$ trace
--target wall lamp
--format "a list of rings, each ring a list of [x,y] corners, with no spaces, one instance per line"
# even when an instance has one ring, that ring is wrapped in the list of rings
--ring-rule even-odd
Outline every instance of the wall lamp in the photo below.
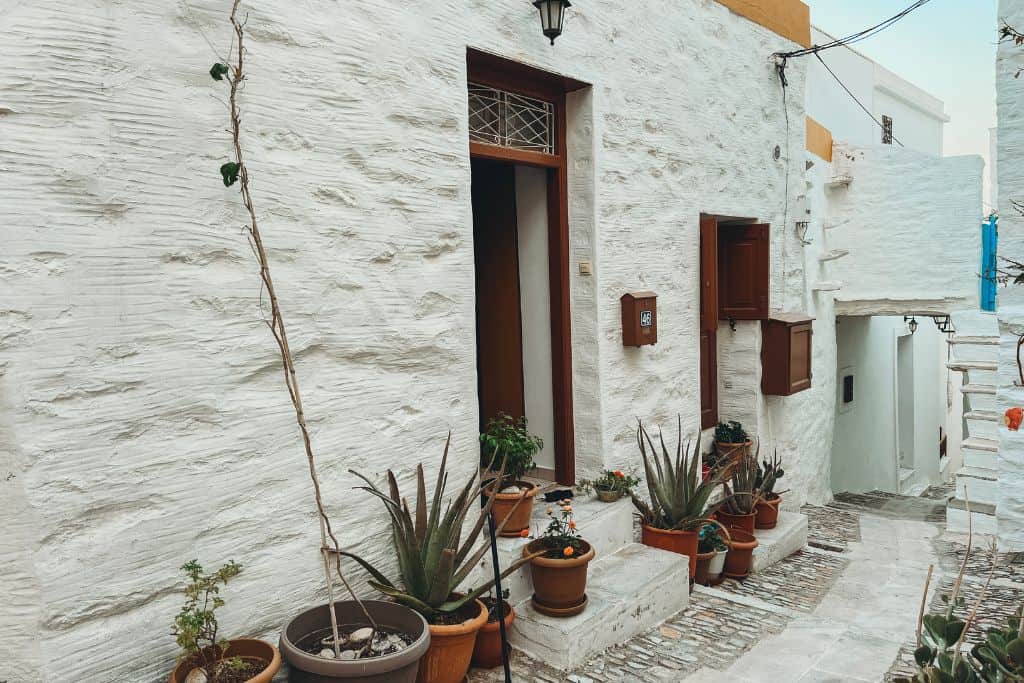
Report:
[[[916,320],[916,316],[904,316],[904,321],[907,325],[911,334],[911,335],[915,334],[918,328],[919,324]]]
[[[935,316],[931,316],[940,332],[945,333],[951,333],[956,331],[951,319],[950,315],[946,314],[941,316],[937,315]]]
[[[534,0],[533,5],[539,10],[542,26],[543,34],[550,39],[552,46],[557,37],[561,35],[565,16],[565,10],[572,5],[568,0]]]

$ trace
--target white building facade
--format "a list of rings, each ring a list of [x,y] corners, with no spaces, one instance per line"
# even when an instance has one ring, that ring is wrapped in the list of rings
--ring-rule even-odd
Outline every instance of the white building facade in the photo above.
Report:
[[[936,314],[961,304],[975,262],[952,260],[933,282],[935,247],[963,238],[964,223],[937,220],[925,240],[896,243],[890,267],[871,270],[868,249],[832,263],[831,221],[857,215],[855,205],[839,211],[833,194],[874,186],[880,152],[851,148],[857,167],[847,188],[837,187],[835,165],[805,149],[805,61],[790,61],[785,99],[770,54],[809,44],[809,36],[749,10],[747,3],[683,0],[668,7],[598,1],[574,7],[554,48],[543,38],[530,3],[419,3],[359,1],[305,5],[276,1],[248,8],[248,80],[242,96],[244,140],[257,205],[302,386],[328,507],[343,545],[375,562],[388,563],[388,520],[371,498],[355,491],[351,468],[378,480],[391,467],[408,489],[417,461],[436,468],[446,432],[453,432],[452,478],[463,479],[478,465],[477,439],[489,376],[514,359],[526,414],[547,438],[541,473],[563,482],[637,464],[635,418],[697,435],[702,426],[701,222],[716,220],[720,236],[766,224],[767,309],[814,316],[811,387],[786,398],[762,393],[761,322],[714,318],[716,417],[739,420],[786,464],[787,509],[829,499],[836,398],[836,300],[847,290],[890,301],[927,299]],[[246,569],[230,589],[222,627],[275,638],[286,618],[320,596],[318,537],[305,465],[274,346],[261,318],[257,272],[244,237],[237,188],[223,188],[217,169],[230,155],[221,89],[206,73],[231,43],[223,2],[109,4],[90,0],[68,15],[39,4],[18,4],[6,19],[0,103],[2,215],[0,373],[0,586],[0,681],[148,681],[162,679],[175,652],[168,626],[180,603],[178,566],[195,557],[210,565],[233,557]],[[620,296],[640,290],[657,294],[657,345],[624,347]],[[975,223],[973,196],[906,168],[923,202],[957,202],[949,213]],[[500,116],[519,124],[488,132],[486,100],[527,103]],[[515,242],[503,242],[479,229],[510,217]],[[864,218],[861,243],[872,245],[886,225]],[[518,349],[498,351],[517,326]],[[807,8],[779,1],[790,16]],[[841,274],[850,290],[830,286]]]

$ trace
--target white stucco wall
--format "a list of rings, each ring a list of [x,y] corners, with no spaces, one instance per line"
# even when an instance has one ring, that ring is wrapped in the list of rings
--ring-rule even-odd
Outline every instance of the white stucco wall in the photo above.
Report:
[[[692,432],[698,420],[697,302],[698,218],[701,212],[757,217],[773,224],[773,307],[817,309],[802,271],[806,260],[791,228],[803,196],[803,67],[790,65],[789,130],[769,53],[795,46],[708,0],[628,5],[602,0],[575,7],[555,48],[548,45],[529,4],[352,2],[266,3],[248,7],[249,80],[243,94],[245,140],[254,192],[291,336],[326,496],[343,544],[375,561],[387,561],[386,521],[377,504],[352,489],[351,467],[377,478],[391,465],[409,490],[416,461],[436,467],[446,431],[453,429],[452,481],[475,468],[477,419],[472,250],[465,82],[467,44],[592,82],[594,87],[569,97],[571,263],[576,441],[580,474],[634,462],[633,416],[668,424],[679,411]],[[180,603],[178,566],[194,556],[211,566],[233,557],[247,568],[225,593],[224,631],[276,638],[281,624],[301,606],[321,600],[316,531],[303,458],[272,342],[259,318],[257,276],[243,235],[237,188],[223,188],[216,169],[229,155],[225,112],[206,70],[230,42],[224,3],[112,3],[84,0],[72,14],[43,4],[18,4],[8,12],[0,73],[0,217],[5,247],[0,256],[0,435],[1,561],[0,680],[156,681],[164,677],[175,653],[168,626]],[[752,398],[759,432],[770,436],[788,460],[792,504],[828,493],[818,475],[827,464],[832,388],[823,386],[789,399]],[[637,287],[659,292],[659,345],[638,350],[621,348],[618,297]],[[815,341],[815,363],[830,359],[828,323]],[[576,275],[583,259],[594,263],[594,277]]]
[[[833,164],[838,172],[853,178],[849,184],[829,190],[829,246],[850,251],[849,255],[835,262],[830,273],[843,287],[836,294],[836,309],[839,314],[860,315],[940,314],[978,307],[977,275],[980,261],[981,180],[983,163],[979,156],[946,157],[939,159],[910,150],[884,146],[862,147],[835,145]]]
[[[1024,253],[1024,219],[1011,203],[1024,200],[1024,80],[1017,77],[1019,70],[1024,67],[1024,51],[1010,42],[1000,43],[997,54],[996,75],[998,128],[997,147],[997,190],[999,217],[999,255],[1018,260]],[[1000,451],[997,459],[999,486],[996,512],[999,545],[1005,550],[1024,551],[1024,432],[1011,432],[1000,426]],[[997,311],[1001,340],[998,377],[997,401],[1000,412],[1011,407],[1024,406],[1024,387],[1017,386],[1016,345],[1018,335],[1024,334],[1024,288],[1016,285],[998,289]],[[1010,0],[1000,0],[999,17],[1019,30],[1024,30],[1024,5]]]

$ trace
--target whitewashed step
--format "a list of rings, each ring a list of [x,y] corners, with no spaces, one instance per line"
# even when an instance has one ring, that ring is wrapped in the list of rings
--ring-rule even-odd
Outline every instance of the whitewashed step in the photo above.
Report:
[[[963,449],[970,449],[995,453],[999,452],[999,443],[997,439],[972,436],[963,440],[961,444]]]
[[[808,521],[806,516],[799,513],[780,511],[777,525],[774,529],[766,530],[755,530],[755,536],[760,544],[754,549],[751,567],[752,572],[760,572],[805,547],[807,543],[808,527]]]
[[[1002,424],[1002,418],[996,411],[970,411],[964,414],[967,424],[964,441],[977,437],[983,440],[983,443],[990,443],[998,450],[999,431]],[[967,448],[971,448],[972,444],[968,444]]]
[[[972,501],[970,505],[970,521],[973,533],[995,535],[997,531],[997,523],[994,505],[977,504]],[[966,534],[969,530],[968,525],[968,516],[965,503],[962,499],[954,498],[947,503],[946,518],[947,531]]]
[[[1002,422],[1002,416],[996,411],[973,410],[968,412],[964,416],[969,420],[986,421],[1000,423]]]
[[[994,385],[986,384],[966,384],[961,387],[961,392],[965,394],[973,394],[990,395],[994,396],[996,393],[996,388]]]
[[[966,345],[989,346],[998,346],[1000,342],[998,336],[966,336],[956,335],[946,340],[948,343],[954,345]]]
[[[534,610],[529,597],[515,605],[516,615],[510,638],[513,647],[548,665],[564,670],[573,669],[609,647],[620,644],[663,621],[689,604],[688,557],[638,544],[629,544],[610,556],[598,558],[589,567],[587,589],[588,605],[581,614],[567,618],[548,617]]]
[[[843,249],[835,249],[823,254],[818,257],[819,262],[827,262],[840,259],[846,256],[850,253],[849,250]]]
[[[971,410],[993,411],[997,408],[996,397],[996,388],[994,385],[972,384],[967,384],[960,387],[961,392],[967,396]]]
[[[996,371],[998,368],[998,362],[993,360],[976,360],[974,361],[951,361],[947,363],[947,367],[952,370],[964,372],[975,371]]]
[[[971,449],[962,449],[964,466],[986,470],[996,471],[998,454],[990,451]]]
[[[573,500],[573,511],[580,533],[594,548],[598,558],[608,556],[633,542],[633,506],[629,499],[625,498],[614,503],[603,503],[592,497],[579,496]],[[524,567],[504,579],[502,585],[510,591],[510,601],[514,603],[533,594],[528,567]],[[503,569],[522,557],[522,548],[534,539],[514,537],[497,539],[499,564]],[[551,506],[557,511],[557,503],[548,503],[543,500],[543,494],[539,494],[535,500],[530,530],[532,537],[536,537],[546,528],[549,520],[545,510]],[[493,577],[489,552],[466,580],[465,586],[475,586]]]
[[[965,466],[956,472],[956,497],[962,500],[969,500],[972,504],[977,503],[994,505],[998,498],[998,478],[996,470]]]

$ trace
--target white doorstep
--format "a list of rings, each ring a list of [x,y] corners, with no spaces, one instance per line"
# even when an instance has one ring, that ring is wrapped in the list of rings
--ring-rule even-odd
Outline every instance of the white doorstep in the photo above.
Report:
[[[807,517],[799,513],[780,511],[777,525],[774,529],[766,530],[755,530],[755,536],[760,543],[753,553],[751,571],[756,573],[763,570],[805,547],[807,543],[808,527]]]
[[[581,614],[567,618],[557,618],[544,615],[534,610],[528,597],[515,605],[516,617],[509,640],[515,648],[544,663],[562,670],[572,669],[584,663],[592,656],[612,646],[620,644],[665,620],[689,604],[689,562],[686,556],[632,543],[609,555],[599,557],[590,565],[587,585],[588,605]]]

